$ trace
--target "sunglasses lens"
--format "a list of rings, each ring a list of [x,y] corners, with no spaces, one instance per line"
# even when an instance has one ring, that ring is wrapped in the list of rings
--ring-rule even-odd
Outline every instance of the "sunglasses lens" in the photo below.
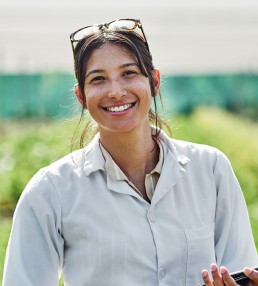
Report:
[[[136,28],[136,22],[132,20],[116,20],[118,21],[111,22],[108,27],[111,30],[132,30]]]
[[[121,19],[123,20],[118,20],[110,23],[108,27],[111,30],[117,30],[132,31],[136,32],[146,43],[146,41],[145,37],[142,31],[140,22],[137,20],[127,20]]]
[[[85,37],[95,33],[99,30],[99,27],[97,26],[90,26],[85,28],[84,28],[76,32],[73,37],[74,41],[79,41]]]

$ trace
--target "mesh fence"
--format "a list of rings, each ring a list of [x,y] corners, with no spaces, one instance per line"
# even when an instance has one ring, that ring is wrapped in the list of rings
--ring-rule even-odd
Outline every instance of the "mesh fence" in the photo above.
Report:
[[[161,90],[165,114],[170,114],[176,112],[189,113],[197,107],[201,105],[218,106],[234,112],[243,114],[254,119],[258,119],[258,74],[236,74],[234,75],[208,75],[204,76],[200,75],[178,76],[167,76],[162,79]],[[76,102],[73,92],[73,86],[75,82],[74,77],[68,74],[18,74],[6,75],[0,75],[0,118],[30,118],[65,117],[71,115],[74,106]]]

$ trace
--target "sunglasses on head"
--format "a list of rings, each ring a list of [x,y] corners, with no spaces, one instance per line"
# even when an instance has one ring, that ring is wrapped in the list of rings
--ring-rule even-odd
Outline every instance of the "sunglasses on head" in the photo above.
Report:
[[[149,51],[149,48],[145,34],[141,23],[140,20],[136,19],[117,19],[119,20],[115,20],[108,23],[92,25],[81,28],[74,32],[70,35],[70,40],[72,45],[73,53],[75,50],[75,48],[79,41],[90,35],[95,33],[99,31],[100,30],[105,30],[105,29],[113,31],[133,31],[140,35],[146,46]]]

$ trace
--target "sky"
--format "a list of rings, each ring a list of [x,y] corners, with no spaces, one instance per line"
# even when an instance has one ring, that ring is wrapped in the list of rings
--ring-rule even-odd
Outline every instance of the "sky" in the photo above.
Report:
[[[208,73],[243,72],[258,71],[258,0],[252,0],[161,0],[157,1],[147,0],[137,0],[124,1],[112,0],[108,1],[102,0],[95,1],[81,0],[0,0],[0,73],[14,73],[21,72],[25,73],[42,72],[73,72],[72,52],[69,40],[69,34],[82,26],[110,21],[119,18],[138,18],[142,21],[144,30],[147,36],[156,67],[164,73],[175,74]]]

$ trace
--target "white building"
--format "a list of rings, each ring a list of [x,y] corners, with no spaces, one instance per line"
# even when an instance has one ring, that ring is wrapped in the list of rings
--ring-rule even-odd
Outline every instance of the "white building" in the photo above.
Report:
[[[10,73],[23,72],[27,73],[59,71],[73,73],[72,52],[69,40],[69,34],[75,30],[86,25],[125,17],[141,19],[148,38],[156,66],[164,73],[180,74],[199,73],[240,72],[247,72],[258,71],[258,0],[252,0],[176,0],[137,0],[123,1],[113,0],[109,1],[103,0],[93,1],[83,0],[0,0],[0,73]]]

